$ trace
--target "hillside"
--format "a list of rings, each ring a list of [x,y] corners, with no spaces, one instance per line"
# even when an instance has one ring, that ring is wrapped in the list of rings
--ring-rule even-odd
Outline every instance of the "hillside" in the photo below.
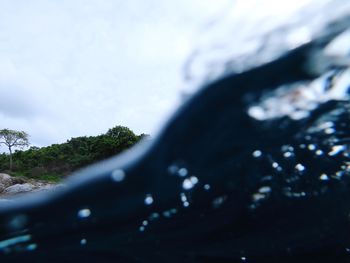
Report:
[[[24,151],[17,150],[13,155],[13,159],[14,163],[12,171],[9,171],[9,157],[7,153],[0,154],[0,172],[5,172],[14,176],[20,176],[40,180],[44,180],[54,182],[58,182],[72,172],[82,167],[122,152],[135,144],[146,135],[136,135],[129,128],[121,126],[117,126],[110,129],[104,134],[96,136],[87,136],[72,138],[66,142],[61,144],[54,144],[50,146],[41,148],[33,146]]]

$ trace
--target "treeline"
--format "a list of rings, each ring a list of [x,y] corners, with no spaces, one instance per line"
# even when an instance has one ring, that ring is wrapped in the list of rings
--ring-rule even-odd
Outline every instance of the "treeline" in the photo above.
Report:
[[[11,172],[9,171],[9,157],[7,153],[0,154],[0,171],[7,171],[14,175],[19,175],[32,178],[54,181],[58,181],[77,169],[114,155],[119,153],[129,148],[141,140],[142,138],[148,136],[143,134],[139,135],[135,135],[129,128],[121,126],[117,126],[108,130],[105,134],[94,136],[73,138],[62,144],[54,144],[50,146],[41,148],[33,146],[23,152],[18,150],[13,153],[13,168]]]

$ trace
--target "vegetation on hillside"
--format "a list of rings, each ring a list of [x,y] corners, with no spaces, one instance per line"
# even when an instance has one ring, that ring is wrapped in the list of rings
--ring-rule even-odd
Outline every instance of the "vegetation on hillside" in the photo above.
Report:
[[[4,145],[8,148],[9,152],[9,169],[12,170],[13,163],[13,159],[12,155],[14,147],[15,148],[23,148],[29,146],[28,135],[28,134],[23,131],[19,131],[7,129],[4,129],[0,130],[0,144]]]
[[[17,150],[12,154],[13,158],[13,164],[12,171],[9,171],[9,154],[5,153],[0,154],[0,171],[7,172],[13,175],[18,175],[37,179],[53,181],[57,182],[68,175],[72,172],[80,168],[106,158],[117,154],[131,147],[147,135],[135,135],[129,128],[121,126],[117,126],[109,130],[104,134],[96,136],[87,136],[72,138],[66,142],[61,144],[54,144],[50,146],[41,148],[33,146],[24,151]]]

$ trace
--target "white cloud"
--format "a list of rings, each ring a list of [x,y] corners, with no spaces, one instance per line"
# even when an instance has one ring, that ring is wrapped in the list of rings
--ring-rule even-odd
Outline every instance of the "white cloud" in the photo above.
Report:
[[[27,131],[31,136],[32,143],[41,146],[64,141],[74,136],[99,134],[114,126],[119,124],[128,126],[138,133],[152,133],[178,102],[179,92],[182,84],[181,67],[192,46],[191,42],[195,31],[209,17],[222,8],[221,4],[228,0],[214,1],[185,0],[168,2],[157,0],[142,1],[90,0],[58,0],[54,1],[38,0],[29,1],[21,0],[0,0],[1,5],[0,14],[0,127]]]

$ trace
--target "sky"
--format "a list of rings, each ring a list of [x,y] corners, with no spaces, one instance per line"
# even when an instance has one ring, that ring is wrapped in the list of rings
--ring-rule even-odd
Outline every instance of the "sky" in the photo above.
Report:
[[[200,31],[211,19],[224,10],[230,0],[164,0],[49,0],[0,0],[0,129],[6,128],[26,131],[30,136],[31,145],[42,146],[63,142],[72,137],[100,134],[117,125],[127,126],[137,133],[154,134],[164,121],[181,101],[181,90],[184,83],[182,70],[187,57],[193,49],[196,37]]]

